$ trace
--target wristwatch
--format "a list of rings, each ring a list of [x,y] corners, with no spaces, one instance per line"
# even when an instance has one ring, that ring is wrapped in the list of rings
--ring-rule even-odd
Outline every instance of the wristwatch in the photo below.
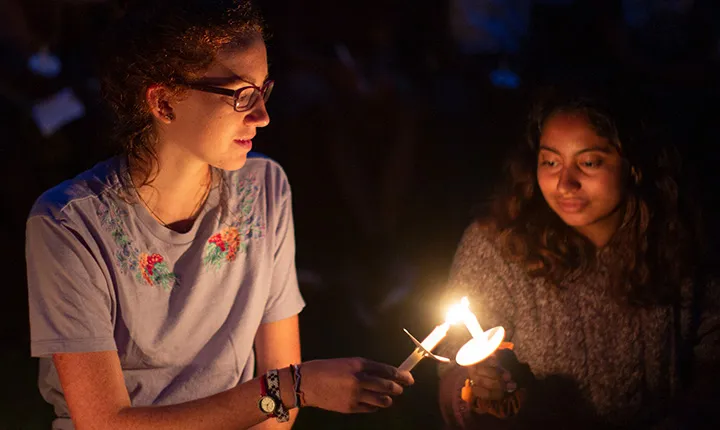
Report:
[[[288,422],[290,417],[288,412],[282,404],[280,396],[280,384],[278,370],[269,370],[261,380],[261,397],[258,403],[259,409],[269,417],[274,417],[280,422]]]
[[[268,393],[266,376],[264,375],[260,378],[261,388],[261,397],[258,402],[259,409],[265,414],[269,417],[274,417],[278,408],[279,400],[274,397]]]

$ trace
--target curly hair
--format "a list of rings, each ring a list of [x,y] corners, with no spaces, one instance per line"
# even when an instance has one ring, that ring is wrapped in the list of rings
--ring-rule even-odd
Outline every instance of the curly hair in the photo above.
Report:
[[[692,275],[696,260],[702,251],[699,231],[701,223],[699,211],[688,195],[679,191],[680,166],[678,154],[671,146],[661,144],[660,135],[652,133],[651,128],[635,117],[637,112],[627,103],[620,109],[606,97],[571,95],[555,91],[535,104],[531,111],[527,132],[527,142],[521,145],[511,159],[507,171],[509,178],[491,202],[489,215],[478,220],[497,239],[503,252],[508,258],[521,264],[532,277],[543,277],[561,289],[564,281],[574,274],[581,274],[601,263],[609,270],[612,295],[627,303],[639,305],[670,303],[677,299],[682,282]],[[557,113],[572,113],[584,115],[597,135],[608,139],[628,164],[623,222],[607,245],[599,250],[586,238],[564,223],[545,201],[537,181],[537,162],[540,138],[546,121]]]
[[[263,22],[248,0],[151,0],[134,2],[127,7],[125,13],[108,35],[108,55],[104,62],[102,85],[103,94],[116,116],[114,137],[127,156],[131,166],[142,174],[142,185],[149,184],[158,159],[154,149],[157,136],[154,131],[152,114],[145,98],[146,90],[153,85],[161,85],[168,89],[174,97],[181,96],[187,90],[182,84],[201,77],[214,60],[220,48],[233,44],[238,44],[258,35],[263,36]]]

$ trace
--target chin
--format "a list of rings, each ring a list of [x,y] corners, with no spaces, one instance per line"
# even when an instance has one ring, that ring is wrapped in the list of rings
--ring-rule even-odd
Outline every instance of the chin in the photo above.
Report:
[[[561,219],[565,224],[571,227],[581,227],[589,225],[593,223],[597,218],[589,214],[581,213],[569,214],[556,211],[555,212]]]
[[[228,171],[233,171],[238,170],[245,166],[247,162],[247,156],[243,156],[243,157],[231,160],[223,160],[222,162],[213,164],[213,167],[223,170]]]

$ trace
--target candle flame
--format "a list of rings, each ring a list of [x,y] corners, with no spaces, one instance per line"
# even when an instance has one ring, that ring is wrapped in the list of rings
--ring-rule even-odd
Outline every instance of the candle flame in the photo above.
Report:
[[[469,301],[467,297],[463,297],[459,304],[451,306],[446,315],[445,322],[452,325],[460,322],[464,319],[466,314],[470,312],[469,309]]]

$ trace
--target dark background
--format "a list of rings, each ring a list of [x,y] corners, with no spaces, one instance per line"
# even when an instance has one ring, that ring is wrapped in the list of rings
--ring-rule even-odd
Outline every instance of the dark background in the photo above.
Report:
[[[628,87],[642,98],[651,115],[685,156],[686,165],[700,180],[697,186],[711,226],[714,219],[718,132],[718,66],[720,17],[715,1],[705,0],[351,0],[258,0],[268,25],[271,73],[277,84],[268,108],[273,123],[256,137],[255,148],[282,163],[293,185],[299,274],[307,306],[301,315],[304,359],[359,355],[398,365],[413,348],[401,329],[406,328],[422,339],[443,316],[438,302],[457,241],[471,220],[473,207],[488,196],[509,147],[522,139],[530,98],[541,85],[572,81]],[[24,261],[24,221],[32,204],[42,191],[114,154],[107,137],[109,119],[101,101],[93,68],[99,36],[118,11],[114,1],[0,0],[0,135],[1,249],[0,269],[5,293],[0,305],[0,373],[4,382],[0,397],[0,429],[47,429],[53,414],[36,389],[36,360],[30,358]],[[302,411],[296,429],[379,429],[440,428],[436,400],[437,377],[432,363],[422,362],[414,371],[416,382],[391,409],[367,416],[347,416],[316,410]],[[32,104],[70,86],[86,106],[87,114],[45,138],[31,119]],[[43,77],[29,71],[27,60],[46,45],[64,66],[57,77]],[[509,70],[520,79],[519,85],[504,85],[490,76],[496,70]],[[463,21],[480,34],[475,40],[456,30]]]

